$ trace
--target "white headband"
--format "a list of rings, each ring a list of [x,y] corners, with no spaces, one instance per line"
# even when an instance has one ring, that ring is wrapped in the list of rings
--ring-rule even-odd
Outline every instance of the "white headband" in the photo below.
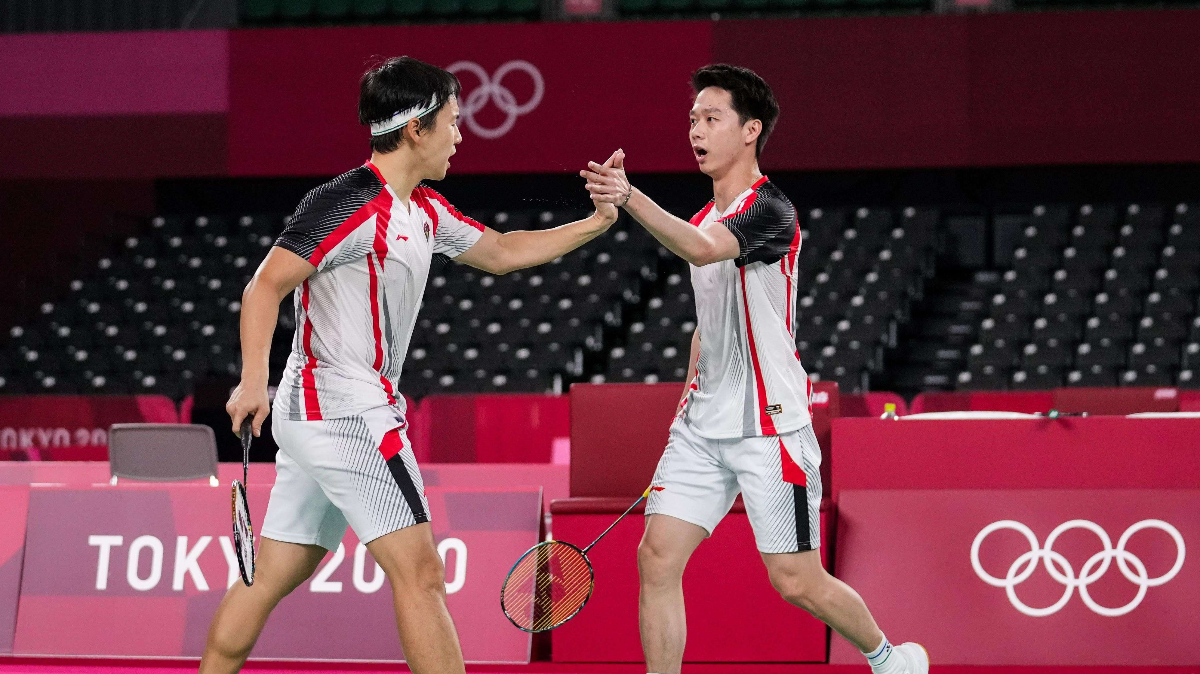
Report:
[[[371,135],[374,137],[384,135],[402,127],[410,121],[427,114],[437,108],[437,99],[436,95],[431,98],[429,103],[423,107],[415,106],[407,110],[397,112],[390,118],[370,124]]]

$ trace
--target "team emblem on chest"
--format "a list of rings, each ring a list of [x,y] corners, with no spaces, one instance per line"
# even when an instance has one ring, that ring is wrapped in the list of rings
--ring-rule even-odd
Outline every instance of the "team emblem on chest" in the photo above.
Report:
[[[431,232],[431,229],[429,221],[424,221],[423,224],[424,234],[427,240],[429,240]]]

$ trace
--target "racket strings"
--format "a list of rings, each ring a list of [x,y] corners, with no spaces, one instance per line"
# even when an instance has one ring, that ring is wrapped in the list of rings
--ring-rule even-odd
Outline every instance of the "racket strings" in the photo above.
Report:
[[[551,542],[538,547],[522,558],[510,573],[504,587],[503,601],[505,612],[513,622],[523,629],[531,631],[541,631],[558,626],[578,612],[590,597],[593,584],[592,570],[585,556],[577,549],[568,545]]]

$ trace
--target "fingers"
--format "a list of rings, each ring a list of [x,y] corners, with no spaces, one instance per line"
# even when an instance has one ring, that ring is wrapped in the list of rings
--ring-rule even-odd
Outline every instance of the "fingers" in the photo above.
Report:
[[[230,412],[232,423],[232,430],[234,434],[240,438],[242,422],[246,416],[247,412],[235,406]]]
[[[618,154],[622,151],[618,150],[613,153],[610,157],[603,165],[605,167],[612,167],[617,158]]]
[[[585,187],[592,196],[601,195],[624,195],[627,191],[617,186],[601,185],[590,183],[585,186]]]
[[[610,176],[598,174],[590,171],[580,170],[580,176],[588,180],[588,184],[598,184],[611,185],[620,187],[628,184],[628,181],[619,176]]]
[[[624,166],[623,162],[624,160],[625,154],[622,149],[618,149],[614,155],[615,159],[613,164],[613,168],[624,171]]]
[[[253,432],[254,437],[260,437],[262,426],[270,411],[269,407],[262,406],[258,408],[255,412],[252,424]]]
[[[610,176],[617,176],[621,174],[621,169],[613,166],[609,166],[608,163],[602,165],[589,161],[588,166],[591,170],[599,174]],[[616,161],[620,159],[618,155],[616,159],[610,158],[610,161]]]

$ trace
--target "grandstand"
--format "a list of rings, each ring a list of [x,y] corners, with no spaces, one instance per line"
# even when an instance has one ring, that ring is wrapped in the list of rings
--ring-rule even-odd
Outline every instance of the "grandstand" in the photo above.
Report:
[[[246,476],[225,405],[243,370],[239,329],[244,289],[305,193],[368,157],[367,136],[354,114],[359,75],[381,55],[409,53],[457,74],[462,138],[447,179],[432,186],[470,217],[499,232],[551,229],[592,213],[578,170],[622,147],[633,184],[685,221],[714,195],[685,144],[690,71],[708,62],[750,66],[774,87],[783,114],[760,159],[763,170],[796,207],[799,233],[794,346],[812,384],[808,407],[820,452],[820,563],[860,592],[892,640],[922,639],[939,671],[1184,673],[1200,666],[1190,640],[1200,600],[1200,570],[1186,552],[1200,537],[1200,230],[1199,10],[1188,2],[1009,0],[10,0],[0,4],[0,258],[6,289],[0,304],[0,572],[0,674],[103,671],[194,669],[222,592],[239,577],[230,534],[228,482],[245,479],[253,520],[260,524],[277,475],[271,417],[252,447]],[[645,673],[638,623],[640,506],[591,553],[597,591],[574,620],[544,635],[517,631],[496,607],[500,584],[522,550],[547,539],[587,545],[646,489],[662,454],[688,371],[697,304],[688,265],[625,213],[607,233],[549,263],[499,276],[435,256],[395,398],[404,400],[403,427],[420,470],[468,672]],[[684,576],[689,635],[683,672],[868,671],[851,643],[781,598],[763,570],[747,508],[740,498]],[[273,616],[246,669],[346,672],[404,668],[384,572],[353,531]],[[282,302],[269,356],[271,396],[293,348],[297,312],[290,294]],[[211,473],[171,477],[178,451]],[[123,446],[135,430],[175,439]]]

